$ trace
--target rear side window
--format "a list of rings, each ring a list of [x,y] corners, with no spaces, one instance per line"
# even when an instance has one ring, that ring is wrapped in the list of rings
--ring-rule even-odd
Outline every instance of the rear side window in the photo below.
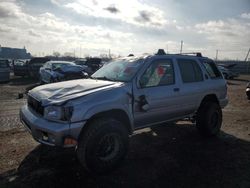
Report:
[[[203,61],[203,64],[206,70],[210,77],[210,78],[214,79],[212,78],[218,78],[222,77],[221,73],[220,72],[213,61]]]
[[[198,82],[203,80],[203,75],[201,70],[199,66],[196,61],[188,59],[178,59],[177,61],[180,69],[182,80],[185,83]]]

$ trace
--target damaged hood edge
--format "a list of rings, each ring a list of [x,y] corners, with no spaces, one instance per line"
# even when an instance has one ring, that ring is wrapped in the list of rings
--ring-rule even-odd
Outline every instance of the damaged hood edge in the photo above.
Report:
[[[69,100],[74,99],[85,96],[98,91],[119,87],[124,84],[121,82],[115,82],[99,80],[91,80],[89,79],[85,80],[79,79],[81,80],[76,80],[64,82],[55,83],[37,87],[31,90],[28,94],[35,98],[37,100],[41,102],[43,106],[46,106],[52,104],[59,105],[68,101]]]

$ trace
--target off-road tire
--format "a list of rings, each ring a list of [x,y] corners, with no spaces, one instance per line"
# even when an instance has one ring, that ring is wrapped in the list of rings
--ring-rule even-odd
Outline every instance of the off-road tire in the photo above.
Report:
[[[77,148],[77,157],[82,166],[88,171],[94,174],[102,174],[108,172],[112,170],[118,166],[125,156],[127,152],[129,143],[129,136],[127,128],[119,121],[111,118],[103,118],[97,119],[92,121],[88,126],[86,130],[81,133]],[[106,139],[110,141],[106,141]],[[104,155],[107,154],[107,156]]]
[[[196,126],[201,135],[208,137],[210,137],[215,136],[219,134],[222,122],[222,112],[221,108],[217,103],[213,102],[207,102],[203,104],[202,104],[197,113],[196,124]]]

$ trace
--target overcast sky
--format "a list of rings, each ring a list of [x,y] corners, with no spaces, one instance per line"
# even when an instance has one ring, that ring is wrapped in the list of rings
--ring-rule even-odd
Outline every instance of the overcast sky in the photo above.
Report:
[[[90,55],[95,56],[106,53],[110,49],[113,54],[125,55],[132,53],[139,55],[145,53],[154,53],[159,48],[163,48],[170,53],[176,53],[180,51],[180,40],[184,41],[183,48],[183,52],[200,51],[211,58],[215,58],[217,48],[218,50],[218,58],[244,59],[250,46],[250,0],[156,0],[152,1],[146,0],[39,0],[0,0],[0,45],[2,46],[23,48],[23,46],[34,55],[43,55],[52,54],[55,50],[63,54],[66,52],[74,53],[78,56]]]

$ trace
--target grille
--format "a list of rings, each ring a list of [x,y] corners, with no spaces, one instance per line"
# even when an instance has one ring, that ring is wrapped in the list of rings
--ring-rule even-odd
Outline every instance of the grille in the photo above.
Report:
[[[44,113],[44,109],[41,104],[42,103],[31,96],[28,95],[28,106],[38,113],[38,114],[43,115]]]

